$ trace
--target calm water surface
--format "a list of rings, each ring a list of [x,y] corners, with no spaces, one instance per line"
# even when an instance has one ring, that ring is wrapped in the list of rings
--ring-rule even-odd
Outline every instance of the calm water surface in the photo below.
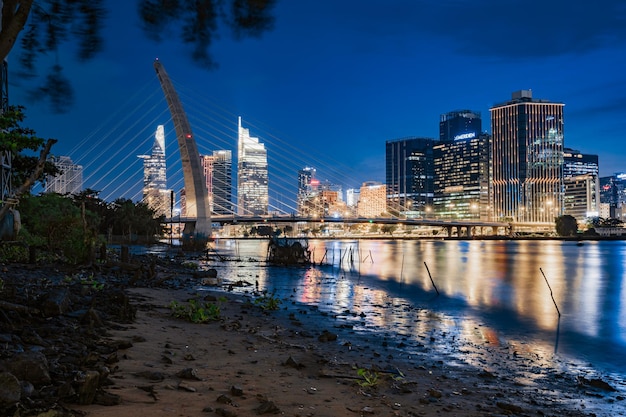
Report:
[[[315,261],[326,265],[308,268],[266,267],[267,242],[257,240],[220,240],[215,243],[215,251],[239,262],[210,262],[208,266],[217,268],[220,276],[230,281],[241,280],[296,302],[318,306],[321,310],[345,315],[357,329],[384,333],[400,339],[417,341],[432,340],[429,335],[442,334],[440,349],[445,350],[451,334],[455,339],[495,346],[516,345],[545,357],[587,365],[623,380],[626,375],[626,241],[585,242],[581,247],[574,242],[548,241],[498,241],[308,240]]]

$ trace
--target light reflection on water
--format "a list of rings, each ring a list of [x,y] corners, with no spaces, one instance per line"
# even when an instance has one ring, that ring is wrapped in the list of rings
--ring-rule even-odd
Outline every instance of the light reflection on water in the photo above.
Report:
[[[216,241],[216,250],[224,255],[240,258],[243,262],[210,263],[228,281],[244,280],[299,302],[318,306],[322,310],[344,315],[358,328],[396,333],[403,337],[409,337],[419,345],[430,342],[433,334],[442,349],[452,349],[447,342],[452,337],[495,346],[515,346],[518,351],[531,350],[549,359],[556,351],[576,360],[604,366],[623,375],[626,368],[626,260],[626,241],[586,242],[582,247],[573,242],[547,241],[445,241],[347,240],[339,241],[309,240],[314,260],[333,264],[309,268],[265,267],[267,243],[260,240]],[[463,354],[465,361],[480,360]],[[244,262],[251,258],[261,262]],[[556,304],[562,315],[559,320]],[[553,302],[548,283],[553,291]]]

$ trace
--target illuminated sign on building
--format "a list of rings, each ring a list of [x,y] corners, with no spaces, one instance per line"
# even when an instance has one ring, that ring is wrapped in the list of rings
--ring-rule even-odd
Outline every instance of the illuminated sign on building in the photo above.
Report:
[[[467,133],[461,134],[454,136],[454,140],[460,140],[471,139],[476,137],[476,133],[474,132],[471,132]]]

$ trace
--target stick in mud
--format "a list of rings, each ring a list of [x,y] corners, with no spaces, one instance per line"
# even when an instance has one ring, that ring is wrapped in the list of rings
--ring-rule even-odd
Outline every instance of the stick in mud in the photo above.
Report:
[[[439,295],[439,292],[435,284],[428,267],[425,261],[424,260],[424,264],[426,268],[430,279],[432,284],[436,291],[437,295]]]
[[[542,269],[543,268],[539,268],[550,291],[550,295],[557,311],[559,319],[561,315],[561,314],[558,307],[553,295],[553,292],[549,283]]]

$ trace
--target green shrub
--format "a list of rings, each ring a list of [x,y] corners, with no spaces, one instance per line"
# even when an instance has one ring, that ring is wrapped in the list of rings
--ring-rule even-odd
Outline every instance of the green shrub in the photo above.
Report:
[[[281,300],[277,297],[276,297],[274,293],[267,295],[267,291],[263,291],[263,296],[259,297],[254,300],[254,304],[261,307],[264,311],[277,310],[280,308]]]
[[[174,301],[170,302],[169,306],[174,317],[181,318],[194,323],[202,323],[219,320],[221,312],[219,305],[211,303],[202,303],[196,300],[192,299],[185,304]]]

